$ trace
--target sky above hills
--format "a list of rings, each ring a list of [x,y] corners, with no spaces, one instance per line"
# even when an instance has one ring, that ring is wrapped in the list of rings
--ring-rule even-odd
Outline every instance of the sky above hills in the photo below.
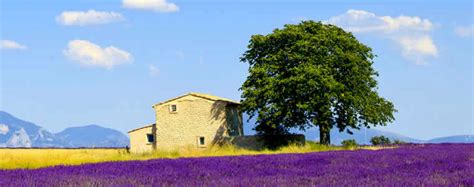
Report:
[[[395,122],[382,129],[421,139],[462,134],[474,134],[473,116],[473,38],[474,26],[472,1],[365,1],[354,2],[338,0],[334,1],[231,1],[115,0],[100,1],[90,0],[73,1],[31,0],[0,1],[0,109],[56,132],[71,126],[97,124],[125,131],[154,122],[155,118],[151,106],[155,103],[189,92],[202,92],[237,100],[241,99],[238,89],[247,76],[247,65],[238,61],[245,49],[252,34],[269,34],[274,28],[282,28],[284,24],[295,24],[303,20],[314,20],[337,25],[353,33],[361,41],[372,48],[377,55],[375,66],[379,73],[379,93],[393,102],[398,110]]]

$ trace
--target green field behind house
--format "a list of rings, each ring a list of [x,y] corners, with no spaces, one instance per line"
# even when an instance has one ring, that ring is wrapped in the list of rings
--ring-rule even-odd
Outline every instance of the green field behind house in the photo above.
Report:
[[[143,160],[162,158],[202,157],[217,156],[229,156],[244,155],[267,154],[296,153],[303,153],[336,150],[361,149],[378,149],[375,147],[367,147],[351,148],[335,146],[328,146],[317,144],[312,142],[308,142],[303,146],[291,145],[275,150],[260,150],[260,151],[241,149],[230,146],[222,147],[214,147],[203,149],[187,148],[171,151],[156,151],[152,153],[142,154],[130,154],[124,149],[38,149],[32,148],[16,149],[0,149],[0,169],[13,169],[24,168],[31,169],[59,165],[77,165],[87,163],[94,163],[112,161]]]

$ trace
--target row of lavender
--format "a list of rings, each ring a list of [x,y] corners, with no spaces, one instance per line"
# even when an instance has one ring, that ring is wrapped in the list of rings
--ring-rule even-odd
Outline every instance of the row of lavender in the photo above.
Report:
[[[277,185],[282,186],[322,185],[365,186],[474,186],[474,144],[431,144],[427,145],[410,145],[394,149],[386,149],[375,151],[366,150],[350,151],[335,151],[315,153],[224,157],[169,159],[162,159],[143,161],[114,162],[76,166],[61,166],[32,170],[0,170],[0,186],[21,186],[78,185],[83,186],[122,185],[126,186],[155,185],[200,186],[204,185],[257,186],[264,184],[271,186]]]

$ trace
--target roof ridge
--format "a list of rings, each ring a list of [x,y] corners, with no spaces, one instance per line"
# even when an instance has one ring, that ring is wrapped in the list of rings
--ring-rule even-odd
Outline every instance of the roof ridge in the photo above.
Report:
[[[215,101],[223,101],[236,104],[240,104],[239,102],[229,99],[221,97],[208,94],[201,93],[195,92],[189,92],[187,93],[164,101],[153,105],[152,107],[159,105],[175,100],[186,96],[191,95],[198,97]]]
[[[144,126],[133,129],[127,132],[129,133],[142,129],[146,128],[151,127],[154,125],[156,125],[156,123],[152,123],[154,124],[151,124]]]

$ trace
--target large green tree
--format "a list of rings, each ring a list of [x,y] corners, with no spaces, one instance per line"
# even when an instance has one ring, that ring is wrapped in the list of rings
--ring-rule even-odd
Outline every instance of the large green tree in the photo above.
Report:
[[[350,33],[336,26],[312,21],[304,21],[295,25],[288,24],[282,29],[276,29],[268,35],[253,35],[248,46],[248,50],[241,56],[241,61],[249,64],[249,74],[242,86],[242,110],[252,118],[257,117],[255,130],[260,134],[269,135],[285,134],[294,128],[304,130],[314,126],[319,127],[321,144],[330,144],[330,130],[336,126],[340,132],[345,131],[352,134],[351,129],[381,125],[385,125],[394,120],[393,114],[396,110],[391,102],[379,96],[377,92],[377,82],[375,78],[379,75],[372,66],[374,57],[371,48],[361,43]]]

